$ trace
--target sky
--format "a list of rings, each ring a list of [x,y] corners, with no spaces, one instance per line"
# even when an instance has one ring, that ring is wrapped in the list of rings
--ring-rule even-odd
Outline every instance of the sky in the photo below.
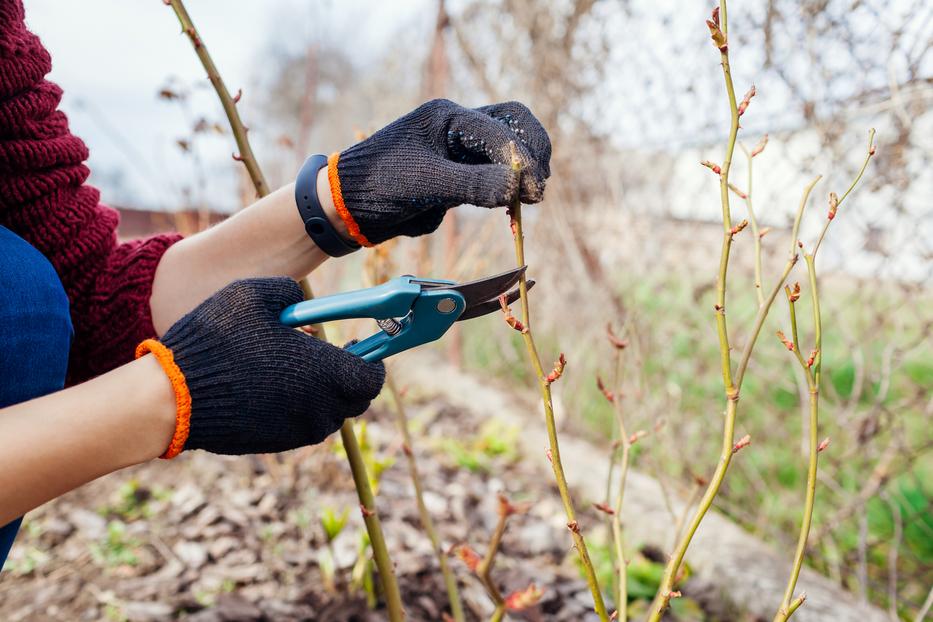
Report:
[[[54,0],[25,0],[27,23],[51,52],[54,66],[50,77],[65,90],[61,108],[68,114],[73,132],[85,140],[90,150],[91,182],[101,188],[103,201],[116,205],[173,211],[188,202],[182,188],[192,186],[196,169],[175,143],[200,115],[225,123],[221,109],[187,37],[183,36],[173,11],[159,0],[95,0],[89,3]],[[303,50],[308,41],[327,38],[345,41],[357,66],[369,66],[389,46],[406,45],[414,31],[428,33],[433,25],[435,0],[395,0],[389,3],[372,0],[269,0],[233,3],[228,0],[187,0],[187,7],[232,93],[242,86],[245,93],[239,107],[245,123],[260,127],[263,121],[249,110],[259,89],[251,88],[277,50]],[[229,135],[204,138],[198,150],[203,161],[204,190],[195,197],[216,210],[232,211],[238,208],[236,166],[230,161],[234,146]],[[191,98],[189,111],[156,97],[171,77],[180,85],[204,84]],[[801,172],[794,170],[782,175],[773,173],[758,192],[783,196],[801,185]],[[682,210],[668,206],[676,214],[717,217],[718,211],[714,194],[707,201],[697,201],[691,194]],[[746,131],[755,134],[773,127],[778,121],[763,110],[748,121]],[[705,170],[695,165],[699,154],[685,151],[684,179],[704,179]],[[639,120],[629,109],[638,102],[623,91],[613,118]],[[780,104],[782,96],[773,82],[758,85],[769,96],[754,105]],[[876,214],[885,208],[884,201],[863,201],[860,208]],[[725,122],[720,111],[703,109],[696,118]],[[410,50],[405,62],[422,67],[423,50]],[[639,10],[651,15],[672,0],[654,4],[638,4]],[[691,35],[706,40],[706,32],[693,30],[693,15],[687,22]],[[818,170],[832,171],[837,163],[820,160]],[[740,83],[745,76],[740,57],[734,69]],[[781,201],[775,207],[791,211],[793,201]],[[639,66],[653,63],[650,57],[632,59]],[[640,145],[644,140],[637,127],[630,133]],[[849,167],[860,157],[856,149]],[[639,33],[626,30],[623,34],[639,37]],[[627,64],[617,67],[625,77]],[[694,72],[685,64],[684,73]],[[933,226],[928,218],[923,226]]]
[[[104,199],[114,203],[130,202],[139,207],[170,209],[180,200],[179,189],[191,172],[189,160],[183,157],[175,142],[191,123],[180,108],[156,97],[170,76],[177,76],[183,85],[206,80],[204,71],[170,8],[158,0],[96,0],[92,3],[54,0],[25,0],[27,23],[53,55],[53,69],[49,77],[65,90],[61,107],[69,117],[72,130],[89,145],[92,181],[104,190]],[[390,3],[355,0],[300,2],[293,0],[265,0],[261,2],[237,2],[235,11],[228,0],[190,0],[185,4],[232,93],[242,86],[246,91],[241,110],[248,110],[248,87],[262,68],[263,57],[273,45],[301,45],[301,41],[276,41],[274,34],[282,30],[297,38],[293,33],[350,24],[357,36],[353,44],[363,63],[367,54],[375,54],[397,27],[422,13],[430,17],[429,0],[408,0]],[[229,162],[232,147],[229,136],[207,142],[205,156],[213,190],[230,198],[236,183]],[[192,108],[221,116],[214,92],[204,89],[192,103]]]

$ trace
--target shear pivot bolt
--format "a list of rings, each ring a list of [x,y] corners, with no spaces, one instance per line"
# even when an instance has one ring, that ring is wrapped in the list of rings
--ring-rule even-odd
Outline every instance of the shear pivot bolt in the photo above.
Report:
[[[454,299],[450,298],[444,298],[439,301],[436,308],[439,312],[444,313],[449,313],[453,312],[456,308],[456,303]]]

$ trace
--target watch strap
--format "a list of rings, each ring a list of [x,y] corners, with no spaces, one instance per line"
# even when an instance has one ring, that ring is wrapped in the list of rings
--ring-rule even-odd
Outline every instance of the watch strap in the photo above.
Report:
[[[341,257],[361,248],[358,243],[348,241],[341,236],[325,213],[319,199],[317,191],[317,173],[329,163],[327,157],[321,154],[316,154],[309,157],[302,166],[297,177],[295,187],[295,198],[299,213],[308,235],[321,250],[333,257]]]

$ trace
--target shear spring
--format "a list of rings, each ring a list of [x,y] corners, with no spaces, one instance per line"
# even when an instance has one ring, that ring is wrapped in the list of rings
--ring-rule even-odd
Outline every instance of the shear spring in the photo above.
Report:
[[[403,326],[396,320],[392,318],[388,318],[386,319],[377,319],[376,323],[384,332],[390,336],[394,336],[400,332]]]

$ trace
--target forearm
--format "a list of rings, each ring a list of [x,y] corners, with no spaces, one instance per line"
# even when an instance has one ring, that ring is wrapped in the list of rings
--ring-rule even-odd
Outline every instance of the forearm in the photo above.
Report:
[[[172,324],[210,295],[236,279],[269,276],[289,276],[298,280],[311,272],[328,257],[307,235],[295,203],[293,183],[275,191],[218,225],[175,244],[163,256],[156,271],[150,303],[154,327],[159,335],[163,334]],[[322,169],[317,179],[318,195],[325,212],[341,235],[346,235],[346,229],[333,206],[326,170]]]
[[[88,382],[54,394],[0,410],[0,438],[8,439],[0,456],[0,526],[49,500],[105,474],[160,456],[170,442],[175,426],[175,399],[170,382],[153,356],[148,355]]]

